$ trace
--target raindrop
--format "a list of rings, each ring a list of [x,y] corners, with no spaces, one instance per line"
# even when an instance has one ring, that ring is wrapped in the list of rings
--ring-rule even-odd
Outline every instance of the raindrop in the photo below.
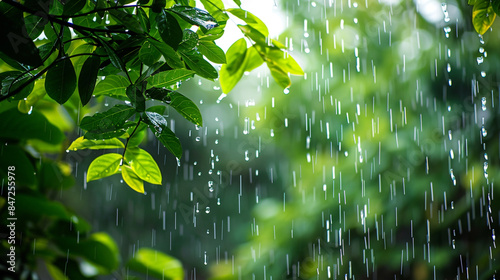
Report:
[[[484,62],[484,57],[482,56],[478,57],[477,56],[477,61],[478,65]]]
[[[488,136],[487,135],[487,131],[483,125],[481,128],[481,135],[484,137]]]
[[[481,107],[482,111],[486,111],[486,104],[487,102],[485,97],[482,97],[481,102]]]
[[[285,88],[284,91],[283,91],[285,95],[289,94],[290,90],[289,92],[289,88]]]
[[[199,142],[201,138],[202,137],[198,136],[194,139],[198,142]]]
[[[484,77],[486,76],[486,72],[485,71],[481,71],[481,76]]]
[[[210,208],[208,205],[205,210],[205,213],[208,214],[209,214],[211,209]]]

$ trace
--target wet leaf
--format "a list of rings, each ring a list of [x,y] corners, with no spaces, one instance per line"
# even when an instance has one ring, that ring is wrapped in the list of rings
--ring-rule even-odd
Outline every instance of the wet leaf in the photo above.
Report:
[[[64,0],[63,11],[63,15],[66,15],[71,16],[77,13],[83,9],[87,2],[86,0],[66,0],[65,2]]]
[[[259,32],[266,37],[269,36],[269,32],[267,26],[257,17],[251,13],[243,9],[231,8],[232,9],[227,9],[228,12],[241,19],[242,20],[254,29]]]
[[[247,49],[247,51],[245,59],[245,71],[251,71],[260,66],[264,63],[264,60],[259,52],[255,46],[252,46]]]
[[[220,82],[223,93],[229,93],[243,76],[245,69],[244,63],[247,51],[247,46],[244,37],[234,43],[228,50],[226,54],[227,64],[222,65],[221,69],[219,73],[220,77]]]
[[[115,138],[113,138],[105,140],[94,140],[86,139],[82,136],[72,142],[72,143],[68,149],[68,150],[73,151],[81,150],[86,149],[92,149],[96,150],[101,149],[113,149],[124,148],[124,144],[119,139]]]
[[[162,179],[162,175],[160,170],[156,162],[150,154],[146,151],[142,149],[132,147],[127,149],[125,153],[125,160],[136,174],[141,179],[152,184],[161,185]]]
[[[187,29],[183,31],[183,35],[181,43],[179,45],[180,50],[185,51],[183,52],[190,51],[198,46],[198,36],[194,31]]]
[[[159,88],[152,88],[145,92],[148,97],[165,102],[168,104],[178,112],[186,119],[195,124],[201,126],[203,126],[202,116],[196,104],[186,97],[178,92],[167,89]]]
[[[186,6],[174,6],[168,10],[175,13],[184,20],[189,23],[195,25],[199,26],[202,30],[206,31],[218,26],[216,19],[212,17],[209,13],[203,10],[194,7]]]
[[[109,153],[100,156],[93,160],[88,169],[87,174],[87,182],[103,178],[119,173],[119,169],[122,159],[122,155],[115,153]]]
[[[170,70],[162,72],[151,77],[147,79],[148,83],[148,86],[155,87],[167,87],[175,84],[179,82],[184,81],[194,76],[194,71],[189,70],[185,69],[177,69],[173,70]]]
[[[271,74],[275,81],[283,88],[288,88],[291,84],[290,78],[289,78],[287,73],[282,70],[282,68],[270,62],[267,62],[267,65],[271,72]]]
[[[473,6],[472,19],[473,25],[476,31],[477,32],[482,35],[491,27],[496,17],[492,4],[489,0],[477,0]]]
[[[201,0],[200,2],[202,3],[204,7],[217,21],[220,25],[222,22],[226,22],[229,18],[225,12],[224,4],[223,4],[222,0]]]
[[[175,135],[167,126],[167,122],[163,116],[159,114],[154,112],[150,112],[146,111],[147,121],[149,125],[150,130],[154,133],[158,140],[177,158],[181,158],[182,154],[182,148],[181,144],[179,140]]]
[[[183,33],[181,28],[175,17],[167,12],[163,11],[156,17],[158,30],[161,37],[163,41],[175,50],[177,50],[178,46],[182,39],[182,35]]]
[[[281,50],[275,49],[268,49],[268,50],[265,55],[268,59],[278,67],[282,69],[285,73],[289,73],[293,75],[304,75],[304,73],[302,69],[298,63],[287,53]]]
[[[199,52],[195,50],[190,50],[192,51],[186,52],[180,51],[182,57],[191,70],[195,70],[196,74],[207,79],[212,80],[218,78],[218,74],[216,69],[207,61],[203,57]]]
[[[71,96],[75,90],[77,85],[77,80],[75,71],[72,63],[70,59],[63,59],[57,63],[47,71],[45,82],[45,89],[48,95],[54,100],[60,104],[64,104]]]
[[[15,108],[11,108],[0,113],[0,138],[14,139],[18,140],[37,139],[50,144],[57,144],[61,143],[64,137],[63,133],[55,126],[49,122],[45,116],[37,111],[32,111],[30,115],[21,113]]]
[[[140,145],[143,141],[146,135],[146,128],[148,127],[147,124],[143,123],[141,123],[134,133],[128,140],[128,147],[136,147]],[[130,127],[127,132],[129,133],[127,134],[131,134],[135,127]]]
[[[215,63],[223,64],[226,63],[226,56],[223,50],[219,47],[213,42],[212,41],[200,40],[199,42],[198,49],[201,53],[211,61]]]
[[[40,36],[44,29],[45,24],[49,23],[48,22],[47,20],[42,17],[37,16],[33,15],[29,15],[24,18],[27,32],[28,36],[33,40]]]
[[[125,77],[118,75],[109,75],[103,80],[98,83],[95,88],[94,93],[95,96],[101,96],[103,95],[113,97],[122,97],[126,96],[126,89],[130,83]]]
[[[144,193],[144,183],[142,179],[136,174],[132,168],[126,165],[123,165],[121,169],[122,178],[127,185],[134,190],[140,193]]]
[[[83,129],[93,133],[101,133],[113,131],[117,130],[124,127],[125,122],[135,113],[135,109],[133,107],[119,104],[102,113],[97,113],[91,116],[84,117],[80,123],[80,127]]]
[[[78,89],[82,105],[85,106],[90,100],[94,91],[96,84],[97,77],[101,61],[99,57],[95,56],[90,56],[84,63],[81,70],[79,77],[78,84]]]
[[[180,261],[170,256],[154,250],[146,248],[142,248],[136,252],[135,257],[127,262],[127,266],[132,270],[146,274],[154,277],[160,279],[180,280],[184,278],[184,273],[182,265]]]
[[[153,39],[149,38],[148,37],[148,42],[160,52],[163,56],[166,62],[170,67],[175,68],[184,68],[184,64],[180,59],[179,55],[177,54],[173,48],[163,42],[157,41]]]
[[[11,92],[21,87],[24,87],[17,94],[12,97],[13,100],[21,100],[26,98],[33,91],[34,85],[34,81],[26,85],[26,83],[30,80],[31,76],[27,75],[23,77],[23,73],[19,71],[7,71],[0,74],[0,95],[7,95]]]
[[[121,58],[120,58],[116,52],[116,50],[111,47],[105,40],[99,37],[96,37],[99,41],[103,47],[107,55],[108,55],[113,66],[118,69],[125,73],[127,72],[127,70],[124,63]]]
[[[137,11],[137,18],[143,29],[144,30],[147,32],[149,32],[151,27],[150,22],[148,16],[144,10],[143,8],[138,8]]]
[[[126,92],[127,96],[132,104],[135,108],[137,112],[141,112],[145,111],[145,98],[142,91],[142,85],[136,85],[134,84],[127,87]]]
[[[248,25],[238,25],[238,27],[243,33],[249,37],[258,45],[263,48],[269,47],[268,46],[268,44],[266,36],[261,33],[254,28]]]
[[[136,16],[128,13],[122,10],[114,9],[112,9],[108,11],[111,16],[118,22],[125,26],[128,29],[136,33],[140,34],[145,32],[139,20],[139,16]]]

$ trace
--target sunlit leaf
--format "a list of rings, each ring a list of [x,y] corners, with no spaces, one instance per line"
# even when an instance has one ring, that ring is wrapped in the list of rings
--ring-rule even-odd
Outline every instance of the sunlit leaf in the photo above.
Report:
[[[118,75],[109,75],[103,80],[98,83],[95,88],[94,93],[95,96],[99,96],[103,95],[113,97],[122,97],[126,96],[126,89],[130,83],[125,77]]]
[[[212,41],[200,40],[199,42],[198,49],[201,53],[211,61],[215,63],[223,64],[226,63],[226,56],[223,50],[219,47],[213,42]]]
[[[161,37],[163,41],[175,50],[177,50],[179,44],[182,38],[182,30],[176,18],[168,12],[163,11],[156,17],[158,30]]]
[[[209,13],[203,10],[194,7],[186,6],[175,6],[169,9],[169,10],[175,13],[184,20],[189,23],[198,26],[204,30],[209,30],[219,25],[216,20],[216,19],[212,17]]]
[[[183,117],[197,125],[201,126],[203,125],[202,116],[196,104],[186,97],[178,92],[167,89],[161,88],[152,88],[146,91],[146,95],[151,98],[162,101],[168,104],[183,116]]]
[[[68,149],[69,150],[74,151],[86,149],[113,149],[124,148],[124,144],[119,139],[115,138],[104,140],[92,140],[86,139],[82,136],[72,142],[72,143]]]
[[[162,72],[151,77],[147,79],[148,83],[148,86],[155,87],[167,87],[173,85],[179,82],[184,81],[194,76],[194,71],[189,70],[185,69],[176,69]]]
[[[57,63],[47,71],[45,82],[45,88],[48,95],[54,100],[60,104],[64,104],[71,96],[75,90],[77,85],[77,80],[75,71],[72,63],[70,59],[63,59]]]
[[[207,79],[212,80],[218,78],[218,74],[216,69],[207,61],[203,57],[197,50],[192,50],[188,52],[180,52],[182,57],[191,70],[195,70],[196,74]]]
[[[269,36],[269,32],[267,26],[257,17],[251,13],[245,10],[236,8],[230,8],[232,9],[227,9],[228,12],[239,18],[266,37]]]
[[[150,130],[154,133],[158,140],[177,158],[181,158],[182,154],[182,148],[181,144],[179,140],[175,135],[167,126],[167,122],[163,116],[159,114],[154,112],[150,112],[146,111],[147,121],[149,125]]]
[[[143,123],[142,122],[136,130],[135,133],[128,138],[128,146],[126,147],[136,147],[140,145],[143,141],[146,135],[147,130],[145,129],[148,127],[147,124]],[[130,127],[127,132],[132,135],[132,131],[136,128],[134,127]]]
[[[112,131],[122,128],[127,120],[135,113],[135,109],[133,107],[124,105],[118,104],[108,110],[101,113],[97,113],[91,116],[84,117],[80,123],[81,128],[90,132],[96,133],[100,133]]]
[[[199,2],[201,2],[206,10],[217,20],[219,24],[228,20],[229,18],[225,12],[224,4],[223,4],[222,0],[202,0]]]
[[[489,0],[477,0],[473,6],[472,19],[473,25],[476,31],[480,34],[484,34],[492,25],[496,17],[496,13],[494,12],[492,4]]]
[[[288,88],[291,84],[290,78],[289,78],[287,73],[283,71],[280,67],[273,63],[267,61],[267,65],[271,72],[271,74],[275,81],[283,88]]]
[[[223,93],[229,93],[234,87],[244,74],[245,68],[244,62],[247,51],[247,45],[244,37],[234,43],[228,50],[226,54],[227,64],[223,64],[219,73],[220,77],[220,82]]]
[[[99,57],[95,56],[90,56],[84,63],[81,70],[78,81],[78,89],[81,101],[84,106],[89,102],[91,98],[95,88],[98,73],[101,61]]]
[[[184,273],[182,265],[180,261],[172,257],[151,249],[146,248],[142,248],[135,253],[135,257],[127,262],[127,266],[132,270],[146,274],[154,277],[158,279],[173,280],[180,280],[184,278]]]
[[[100,156],[93,160],[88,169],[87,174],[87,182],[103,178],[119,173],[119,169],[122,159],[122,155],[115,153],[109,153]]]
[[[131,188],[136,191],[140,193],[144,193],[144,183],[143,181],[136,173],[132,168],[126,165],[121,166],[121,171],[122,177],[126,184]]]
[[[241,6],[241,1],[239,0],[233,0],[233,2],[239,6]]]
[[[245,60],[244,66],[245,64],[245,71],[251,71],[260,66],[264,63],[264,61],[263,57],[259,52],[255,46],[252,46],[247,49]]]
[[[63,133],[55,126],[48,121],[46,117],[37,111],[32,111],[30,115],[21,113],[16,108],[12,108],[0,113],[0,138],[23,140],[28,139],[37,139],[50,144],[57,144],[61,143],[64,137]]]
[[[125,153],[125,160],[137,175],[141,179],[152,184],[161,185],[162,179],[162,175],[160,170],[156,162],[150,154],[146,151],[142,149],[132,147],[127,149]]]
[[[267,37],[260,32],[258,31],[254,28],[248,25],[238,25],[238,27],[244,34],[252,39],[255,43],[263,48],[267,47],[268,46]]]
[[[302,69],[298,63],[287,53],[281,50],[275,49],[268,49],[266,56],[269,60],[284,71],[284,72],[289,73],[295,75],[303,75],[304,73]]]
[[[187,29],[183,31],[183,35],[181,43],[179,45],[180,50],[185,51],[183,52],[189,51],[197,47],[199,39],[198,40],[198,36],[194,31]]]

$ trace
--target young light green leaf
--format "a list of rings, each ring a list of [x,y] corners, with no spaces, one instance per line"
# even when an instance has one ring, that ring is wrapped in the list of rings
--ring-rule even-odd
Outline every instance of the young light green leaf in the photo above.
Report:
[[[96,83],[98,73],[100,65],[100,58],[96,56],[90,56],[84,63],[81,71],[79,76],[78,85],[78,89],[82,105],[85,106],[90,100],[94,91]]]
[[[108,11],[109,13],[115,20],[123,25],[130,30],[139,34],[141,34],[145,32],[141,24],[138,19],[138,15],[137,17],[122,10],[114,9],[112,9]]]
[[[75,90],[77,85],[77,80],[75,71],[72,63],[70,59],[63,59],[55,64],[54,66],[49,69],[46,75],[45,84],[45,89],[48,95],[54,100],[60,104],[64,104],[71,96]]]
[[[86,149],[92,149],[96,150],[101,149],[113,149],[124,148],[124,144],[119,139],[115,138],[113,138],[105,140],[92,140],[86,139],[82,136],[72,142],[72,143],[68,149],[68,150],[73,151],[81,150]]]
[[[223,64],[226,63],[226,56],[223,50],[219,47],[213,42],[212,41],[200,40],[199,42],[198,49],[201,53],[211,61],[215,63]]]
[[[87,174],[87,182],[103,178],[119,173],[119,169],[122,159],[122,155],[115,153],[108,153],[110,154],[105,154],[98,157],[91,163],[88,169]]]
[[[154,133],[158,140],[177,158],[181,158],[182,154],[182,149],[181,144],[179,140],[175,135],[167,126],[167,122],[163,116],[159,114],[154,112],[150,112],[146,111],[146,115],[147,119],[146,120],[149,125],[150,130]]]
[[[143,141],[146,135],[147,130],[145,129],[149,126],[148,125],[142,122],[136,130],[135,133],[128,138],[128,147],[136,147],[140,145]],[[132,133],[135,128],[136,127],[130,127],[127,131],[128,135],[132,134]]]
[[[184,64],[181,60],[179,56],[174,49],[167,44],[156,40],[151,38],[147,38],[148,42],[160,52],[163,56],[167,64],[171,67],[175,69],[176,68],[184,68]]]
[[[150,154],[146,151],[139,148],[129,147],[125,153],[125,160],[136,174],[141,179],[152,184],[161,185],[162,179],[162,175],[160,170],[156,162]]]
[[[164,10],[156,17],[158,30],[161,37],[163,41],[175,50],[177,50],[179,44],[182,38],[182,30],[176,18],[172,15]]]
[[[272,61],[275,65],[282,69],[285,73],[289,73],[293,75],[304,75],[304,73],[302,69],[298,63],[287,53],[281,50],[277,49],[272,49],[268,48],[266,54],[265,54],[268,59],[268,60]]]
[[[494,12],[492,4],[489,0],[477,0],[473,7],[472,15],[472,19],[473,25],[476,31],[477,32],[482,35],[491,27],[496,17],[496,13]]]
[[[238,27],[245,35],[249,37],[258,45],[263,48],[267,47],[268,45],[267,38],[260,32],[254,28],[249,25],[238,25]]]
[[[99,96],[103,95],[112,97],[117,98],[121,98],[126,96],[126,89],[130,83],[125,77],[118,75],[110,75],[103,80],[98,83],[95,88],[94,93],[95,96]]]
[[[258,67],[264,63],[264,59],[255,46],[252,46],[247,49],[247,51],[245,59],[245,71],[251,71]]]
[[[186,52],[181,51],[180,53],[182,57],[191,70],[195,70],[196,74],[207,79],[212,80],[218,78],[218,74],[216,69],[208,62],[202,56],[197,50],[193,49],[192,51]]]
[[[131,188],[136,191],[140,193],[144,193],[144,183],[142,179],[138,176],[132,168],[126,165],[122,165],[121,170],[122,177],[126,184]]]
[[[232,9],[227,9],[228,12],[239,18],[266,37],[269,36],[269,32],[267,26],[257,17],[251,13],[245,10],[236,8],[230,8]]]
[[[201,126],[203,126],[202,116],[196,104],[186,97],[178,92],[167,89],[161,88],[152,88],[146,91],[146,96],[158,100],[160,100],[168,104],[178,112],[185,118],[195,124]]]
[[[202,30],[206,31],[218,26],[218,24],[215,18],[207,12],[203,10],[194,7],[186,6],[174,6],[167,10],[173,12],[187,22],[191,24],[199,26]]]
[[[97,113],[91,116],[84,117],[80,123],[81,128],[88,131],[92,133],[101,133],[113,131],[123,128],[126,121],[135,113],[135,109],[133,107],[119,104],[102,113]]]
[[[234,43],[228,50],[226,54],[227,64],[223,64],[219,73],[220,77],[220,82],[222,90],[226,94],[230,92],[242,77],[246,68],[244,64],[247,51],[247,45],[244,37]]]
[[[271,62],[267,62],[267,65],[271,72],[271,74],[275,81],[283,88],[288,88],[291,84],[290,78],[289,78],[287,73],[282,70],[282,68]]]
[[[226,22],[229,18],[225,12],[224,13],[225,10],[223,2],[220,0],[201,0],[200,2],[202,3],[204,7],[218,22],[219,23]]]
[[[147,79],[148,83],[148,87],[167,87],[188,79],[194,76],[194,71],[189,70],[185,69],[177,69],[173,70],[165,71],[150,77]]]
[[[241,1],[239,0],[233,0],[233,2],[239,6],[241,6]]]
[[[158,251],[146,248],[142,248],[136,252],[135,257],[127,262],[127,266],[132,270],[143,273],[149,275],[158,279],[164,279],[179,280],[184,278],[184,273],[182,263],[178,260],[170,256],[164,254]]]

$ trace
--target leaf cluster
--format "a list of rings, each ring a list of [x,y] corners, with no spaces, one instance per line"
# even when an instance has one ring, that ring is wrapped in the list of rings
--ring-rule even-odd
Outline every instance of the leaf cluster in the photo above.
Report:
[[[498,0],[468,0],[468,4],[473,6],[472,17],[472,22],[476,32],[482,35],[492,26],[498,13],[499,15],[500,1]]]

